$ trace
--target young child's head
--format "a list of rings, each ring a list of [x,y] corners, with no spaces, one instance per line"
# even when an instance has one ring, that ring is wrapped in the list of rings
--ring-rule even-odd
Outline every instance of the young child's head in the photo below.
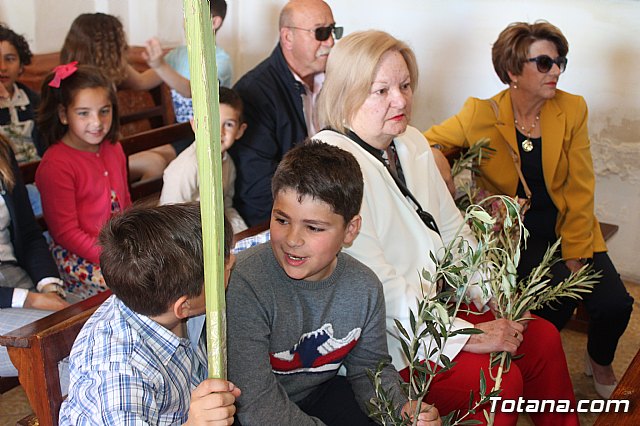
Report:
[[[176,303],[190,302],[189,310],[185,316],[195,316],[204,312],[204,267],[200,207],[198,203],[188,203],[150,207],[135,206],[121,214],[114,216],[101,230],[99,240],[102,250],[100,258],[101,269],[106,283],[113,292],[124,304],[137,313],[152,317],[161,315],[173,309]],[[224,245],[225,264],[230,266],[233,232],[229,223],[225,218]]]
[[[31,64],[32,54],[25,38],[2,24],[0,24],[0,79],[9,94],[13,96],[14,90],[14,85],[18,78],[23,72],[25,66]]]
[[[88,65],[77,65],[70,63],[55,68],[43,81],[41,92],[42,97],[37,118],[39,128],[45,144],[49,146],[64,138],[64,142],[80,150],[97,150],[98,145],[104,140],[116,143],[119,132],[118,105],[116,91],[113,83],[98,68]]]
[[[225,87],[219,87],[219,93],[221,136],[221,152],[223,153],[229,149],[238,139],[242,137],[247,126],[243,119],[243,104],[239,95],[232,89]]]
[[[210,0],[210,12],[214,31],[216,31],[221,27],[224,20],[226,16],[227,10],[227,4],[225,0]]]
[[[279,164],[272,180],[272,192],[274,200],[271,222],[271,246],[279,264],[290,278],[315,281],[326,279],[334,271],[337,260],[336,256],[343,246],[351,244],[359,232],[361,220],[359,213],[363,196],[363,178],[359,165],[353,155],[339,148],[320,142],[311,140],[297,146],[290,150]]]
[[[127,58],[128,46],[125,33],[122,24],[118,18],[112,15],[101,13],[86,13],[78,16],[73,22],[66,37],[60,53],[60,63],[65,64],[76,60],[81,64],[90,64],[98,67],[118,86],[127,76]]]

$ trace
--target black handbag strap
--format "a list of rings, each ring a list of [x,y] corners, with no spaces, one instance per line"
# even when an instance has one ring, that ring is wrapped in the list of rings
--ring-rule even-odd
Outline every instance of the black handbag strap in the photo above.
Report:
[[[398,178],[398,176],[390,170],[389,166],[385,161],[380,151],[363,141],[356,133],[348,129],[345,135],[351,139],[366,151],[379,161],[380,161],[394,181],[404,196],[410,199],[416,207],[416,212],[424,224],[430,229],[435,232],[440,236],[440,232],[434,217],[428,212],[422,209],[421,205],[402,180]],[[330,129],[337,133],[341,133],[332,129]]]

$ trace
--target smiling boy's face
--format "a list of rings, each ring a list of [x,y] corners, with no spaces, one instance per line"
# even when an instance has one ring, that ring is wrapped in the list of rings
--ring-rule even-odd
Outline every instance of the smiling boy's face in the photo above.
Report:
[[[333,211],[329,204],[323,201],[306,196],[298,202],[298,193],[291,189],[285,189],[276,194],[273,207],[270,227],[271,237],[270,242],[275,256],[279,264],[290,278],[298,280],[318,281],[328,278],[335,269],[337,262],[337,256],[343,245],[351,244],[357,235],[360,228],[361,219],[358,214],[345,225],[344,217]]]

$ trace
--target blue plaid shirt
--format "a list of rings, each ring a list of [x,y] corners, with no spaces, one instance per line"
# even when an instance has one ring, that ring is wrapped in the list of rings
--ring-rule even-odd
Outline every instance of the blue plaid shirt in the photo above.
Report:
[[[144,424],[163,425],[183,424],[188,416],[191,391],[207,377],[205,338],[200,338],[195,350],[188,338],[180,338],[148,317],[133,312],[115,296],[111,296],[89,319],[75,341],[70,356],[71,381],[68,398],[63,402],[60,413],[60,425],[80,425],[91,424],[114,425],[140,425]]]
[[[262,243],[266,242],[270,240],[270,230],[267,230],[260,233],[243,239],[237,242],[232,251],[233,254],[237,254],[242,251],[249,248]]]

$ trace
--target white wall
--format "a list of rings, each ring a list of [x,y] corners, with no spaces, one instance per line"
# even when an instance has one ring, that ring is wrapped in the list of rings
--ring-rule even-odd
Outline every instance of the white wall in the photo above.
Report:
[[[139,45],[152,36],[157,36],[165,46],[174,46],[183,43],[182,2],[178,0],[0,0],[0,21],[5,23],[17,32],[25,35],[33,53],[46,53],[59,51],[69,28],[76,16],[82,13],[104,12],[117,16],[122,22],[130,44]]]
[[[640,46],[638,32],[640,25],[640,1],[636,0],[437,0],[328,0],[337,23],[345,27],[345,33],[372,28],[382,29],[407,42],[414,48],[419,62],[421,76],[415,97],[413,124],[422,130],[457,112],[468,96],[488,97],[504,88],[493,72],[490,57],[491,45],[501,30],[510,22],[545,19],[561,28],[570,44],[568,69],[560,80],[559,88],[585,97],[590,109],[590,129],[597,181],[596,210],[600,219],[620,225],[620,231],[609,243],[611,256],[623,276],[640,282],[640,263],[635,259],[640,250],[640,120]],[[123,20],[131,44],[140,44],[153,35],[158,35],[165,45],[172,46],[183,41],[181,0],[0,0],[0,19],[28,37],[34,51],[38,53],[58,50],[67,28],[77,12],[104,11],[117,15]],[[227,19],[218,36],[218,43],[231,54],[237,78],[254,66],[269,54],[277,41],[277,16],[286,0],[227,0],[229,7]]]

